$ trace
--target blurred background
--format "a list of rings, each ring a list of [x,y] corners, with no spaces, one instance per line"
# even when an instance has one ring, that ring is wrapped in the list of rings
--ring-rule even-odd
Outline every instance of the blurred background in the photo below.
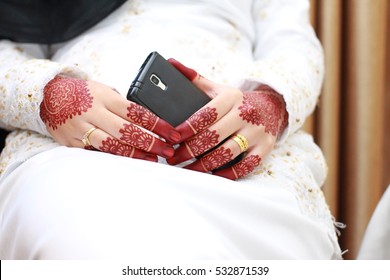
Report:
[[[313,134],[316,141],[323,150],[329,166],[329,175],[324,188],[326,198],[337,221],[346,224],[346,228],[341,230],[340,243],[343,250],[348,250],[344,259],[355,259],[357,255],[365,230],[379,200],[390,182],[390,0],[311,0],[311,15],[312,23],[324,47],[325,52],[326,74],[322,95],[315,112],[305,125],[305,129]]]

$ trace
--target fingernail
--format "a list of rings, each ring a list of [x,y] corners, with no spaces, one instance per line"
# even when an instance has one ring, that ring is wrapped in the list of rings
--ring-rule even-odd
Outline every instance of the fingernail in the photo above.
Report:
[[[177,143],[181,140],[181,136],[179,132],[175,131],[172,131],[169,133],[169,137],[172,142]]]
[[[183,64],[176,60],[172,58],[169,58],[168,61],[178,70],[191,81],[194,80],[197,75],[197,72],[194,70],[183,65]]]
[[[157,158],[156,156],[151,154],[147,154],[144,158],[144,160],[155,162],[157,162]]]
[[[226,178],[232,180],[236,180],[237,178],[237,176],[233,172],[231,168],[226,169],[220,170],[219,170],[211,173],[214,175],[215,175]]]
[[[163,149],[163,155],[167,157],[167,158],[171,158],[174,154],[175,150],[171,147],[167,147]]]
[[[167,159],[167,163],[171,165],[175,165],[177,161],[178,160],[174,157],[170,157],[172,158]]]

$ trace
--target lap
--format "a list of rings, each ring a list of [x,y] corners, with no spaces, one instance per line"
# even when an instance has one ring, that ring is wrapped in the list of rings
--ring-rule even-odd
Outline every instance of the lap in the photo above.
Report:
[[[302,209],[293,193],[273,179],[254,175],[251,179],[235,181],[161,164],[125,158],[102,153],[63,147],[58,147],[35,156],[19,167],[5,179],[0,190],[2,218],[0,244],[2,258],[83,259],[109,258],[220,259],[327,259],[334,256],[334,245],[329,238],[327,229],[306,215],[302,214]]]

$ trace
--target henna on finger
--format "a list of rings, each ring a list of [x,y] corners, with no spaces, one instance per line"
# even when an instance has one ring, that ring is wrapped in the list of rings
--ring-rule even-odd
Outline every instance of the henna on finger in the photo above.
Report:
[[[213,172],[213,174],[219,176],[227,178],[232,180],[236,180],[249,174],[258,166],[260,165],[261,161],[261,157],[258,155],[249,155],[242,160],[231,167]]]
[[[204,107],[199,110],[190,117],[184,122],[178,126],[177,125],[177,130],[180,132],[182,141],[187,139],[191,137],[214,124],[218,117],[218,112],[217,114],[216,108]]]
[[[173,143],[178,143],[181,139],[180,133],[175,130],[171,125],[160,118],[147,109],[142,106],[135,103],[131,103],[127,108],[128,111],[127,116],[130,121],[142,127],[163,137]]]
[[[118,130],[121,134],[120,140],[130,145],[146,151],[149,151],[153,145],[153,144],[155,140],[153,136],[152,135],[145,132],[143,130],[136,126],[131,124],[124,124],[122,129]]]
[[[61,125],[65,124],[66,120],[71,119],[75,116],[80,115],[88,111],[88,109],[92,108],[93,98],[89,91],[87,83],[85,80],[56,76],[44,87],[44,98],[40,105],[40,116],[43,122],[47,124],[51,129],[56,130]]]
[[[167,161],[170,165],[178,164],[187,160],[193,158],[202,154],[216,146],[219,142],[220,135],[214,130],[212,131],[207,129],[199,134],[183,143],[175,152],[175,155]]]
[[[117,139],[111,137],[107,137],[106,139],[102,141],[101,145],[99,146],[99,150],[103,152],[124,156],[132,158],[134,154],[135,148],[129,145],[126,145],[122,143]]]
[[[94,151],[98,151],[98,149],[97,149],[91,145],[87,146],[82,147],[86,150]]]
[[[168,158],[173,156],[174,150],[172,146],[156,138],[150,134],[135,125],[130,123],[124,124],[122,129],[118,130],[121,135],[119,139],[120,140],[132,146],[142,150]]]
[[[127,145],[117,139],[111,137],[107,137],[105,140],[104,139],[99,147],[100,151],[108,153],[127,157],[139,159],[144,159],[150,161],[157,162],[157,156],[135,148],[129,145]]]
[[[208,172],[213,170],[229,162],[233,159],[233,154],[229,148],[226,148],[222,146],[213,151],[194,162],[184,167],[184,168],[196,171],[204,172]]]
[[[129,120],[138,125],[143,127],[148,130],[153,131],[157,123],[158,119],[158,117],[148,110],[142,106],[135,103],[130,103],[130,106],[126,107],[128,111],[127,116]]]
[[[204,131],[195,137],[185,142],[185,145],[187,149],[192,155],[192,157],[194,157],[202,154],[216,146],[219,142],[219,139],[220,135],[215,131],[217,130],[210,131],[212,130],[204,130]]]

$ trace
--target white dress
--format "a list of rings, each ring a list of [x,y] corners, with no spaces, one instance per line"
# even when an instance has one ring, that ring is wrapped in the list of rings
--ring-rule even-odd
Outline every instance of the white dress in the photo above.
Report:
[[[51,60],[47,60],[48,49],[42,46],[0,41],[0,125],[13,130],[0,157],[0,259],[84,259],[113,258],[140,259],[144,258],[181,259],[340,259],[341,255],[333,219],[321,189],[326,177],[327,168],[322,153],[310,136],[300,130],[306,118],[314,110],[321,88],[324,71],[322,48],[309,23],[309,1],[234,0],[180,1],[140,0],[129,1],[97,25],[73,40],[50,47]],[[60,146],[51,138],[39,116],[39,106],[45,84],[59,73],[98,81],[116,88],[124,97],[139,67],[148,54],[156,50],[166,58],[173,57],[211,80],[249,90],[266,83],[284,96],[289,114],[289,124],[272,152],[252,174],[240,180],[234,181],[165,164],[163,160],[153,163],[98,152]]]
[[[357,259],[362,260],[390,260],[390,226],[389,222],[390,218],[390,185],[389,185],[379,201],[370,219],[363,237],[361,245],[358,252]]]

